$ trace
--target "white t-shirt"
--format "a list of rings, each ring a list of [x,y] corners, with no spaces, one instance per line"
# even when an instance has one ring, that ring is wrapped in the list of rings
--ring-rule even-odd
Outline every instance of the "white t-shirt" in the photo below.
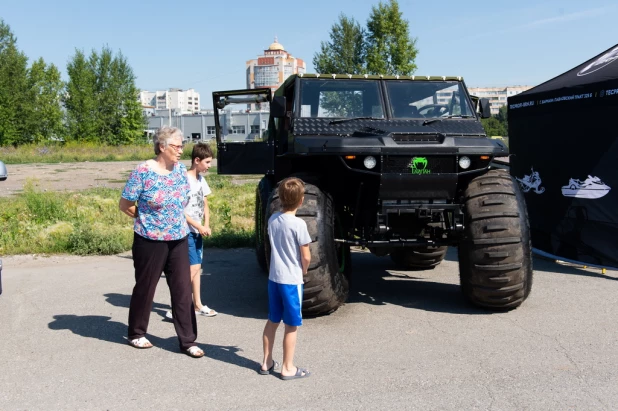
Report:
[[[186,214],[194,220],[202,223],[204,216],[205,197],[211,194],[211,190],[204,177],[200,175],[195,180],[191,175],[187,175],[190,187],[189,200],[184,210]],[[189,225],[191,232],[196,233],[199,231],[190,224]]]
[[[271,247],[271,253],[269,279],[274,282],[282,284],[303,284],[303,279],[300,246],[307,245],[312,241],[307,229],[305,221],[293,215],[277,212],[270,217],[268,224],[269,239]]]

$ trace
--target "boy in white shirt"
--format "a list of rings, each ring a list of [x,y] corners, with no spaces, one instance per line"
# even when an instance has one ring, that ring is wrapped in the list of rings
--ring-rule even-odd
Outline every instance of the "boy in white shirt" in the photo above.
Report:
[[[193,301],[196,314],[208,317],[214,317],[218,313],[201,302],[200,292],[201,284],[201,268],[203,256],[203,245],[202,236],[211,236],[211,230],[209,223],[210,217],[207,196],[211,194],[211,190],[205,179],[201,174],[207,172],[211,165],[213,154],[209,146],[203,143],[199,143],[193,146],[191,166],[187,173],[190,188],[189,199],[185,209],[185,213],[190,231],[188,241]],[[172,318],[171,311],[166,314],[166,318]]]

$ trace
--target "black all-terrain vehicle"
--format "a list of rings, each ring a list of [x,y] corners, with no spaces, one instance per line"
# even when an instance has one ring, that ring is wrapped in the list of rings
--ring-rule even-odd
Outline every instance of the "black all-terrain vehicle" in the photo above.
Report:
[[[518,307],[530,293],[532,281],[531,247],[526,207],[518,186],[506,171],[492,167],[493,158],[509,155],[503,142],[488,139],[479,119],[489,117],[489,101],[469,96],[462,78],[457,77],[306,75],[291,75],[272,97],[270,89],[248,89],[213,93],[218,151],[218,170],[220,174],[263,174],[256,193],[255,219],[257,260],[262,269],[267,271],[270,255],[266,226],[269,216],[280,208],[276,189],[279,181],[289,176],[299,176],[306,184],[305,202],[296,215],[306,221],[313,242],[310,246],[312,259],[304,290],[303,313],[313,315],[331,312],[346,301],[352,276],[350,246],[364,246],[377,255],[390,255],[394,262],[405,268],[431,269],[443,261],[448,245],[458,247],[461,287],[466,298],[476,305],[500,311]],[[270,104],[267,127],[256,127],[259,136],[241,142],[233,139],[239,131],[228,111],[232,104],[247,104],[252,108]]]

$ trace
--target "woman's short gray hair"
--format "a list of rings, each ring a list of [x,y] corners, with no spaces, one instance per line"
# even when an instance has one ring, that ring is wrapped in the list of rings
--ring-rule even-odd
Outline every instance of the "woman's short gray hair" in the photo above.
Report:
[[[164,127],[159,128],[154,135],[153,141],[154,145],[154,149],[155,155],[160,155],[161,151],[160,145],[164,145],[165,148],[171,139],[178,136],[182,139],[182,133],[179,128],[167,126],[162,126]]]

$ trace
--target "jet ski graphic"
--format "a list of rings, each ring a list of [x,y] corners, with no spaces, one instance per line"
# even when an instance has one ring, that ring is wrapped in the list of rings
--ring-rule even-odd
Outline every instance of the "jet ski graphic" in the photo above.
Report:
[[[611,189],[611,188],[603,183],[600,178],[589,175],[587,179],[583,181],[571,178],[568,184],[562,187],[562,194],[566,197],[571,197],[591,199],[597,199],[606,195]]]
[[[542,181],[538,172],[535,172],[531,167],[531,175],[526,175],[521,179],[517,177],[515,178],[519,183],[522,190],[525,193],[529,192],[531,189],[537,194],[541,194],[545,191],[545,187],[540,187]]]

